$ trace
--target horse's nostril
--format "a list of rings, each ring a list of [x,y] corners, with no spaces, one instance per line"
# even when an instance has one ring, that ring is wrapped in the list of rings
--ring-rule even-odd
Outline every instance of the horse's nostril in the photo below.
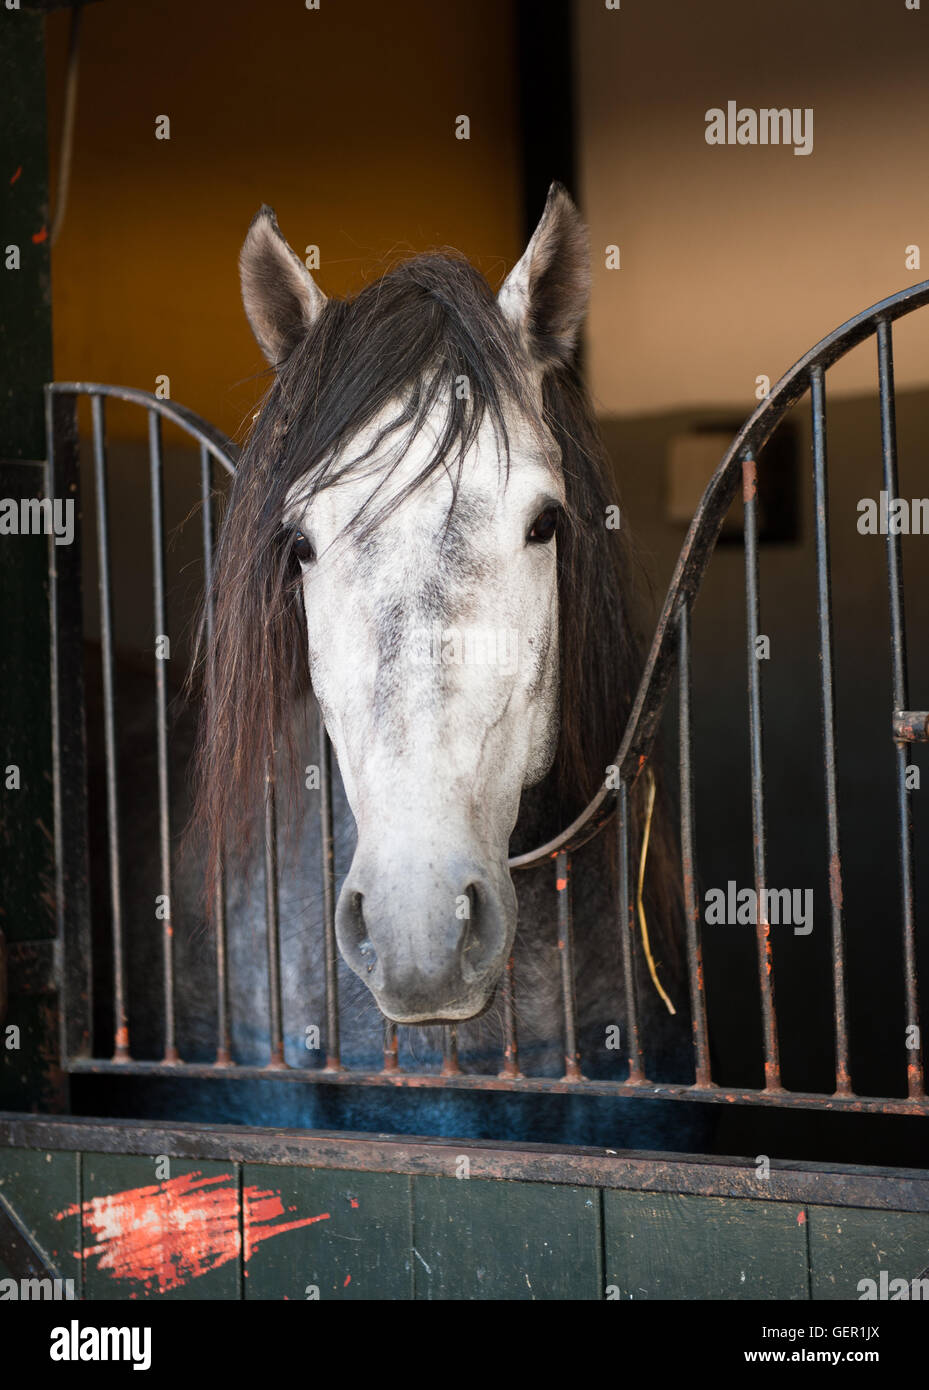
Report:
[[[466,978],[472,978],[483,973],[498,954],[503,944],[500,915],[495,909],[493,899],[479,883],[473,882],[467,886],[465,892],[469,902],[469,912],[462,934],[460,950],[462,970]]]
[[[377,963],[377,953],[366,929],[362,904],[363,895],[356,891],[350,895],[342,922],[343,927],[347,929],[347,938],[344,943],[350,953],[355,955],[358,965],[367,973],[373,972]]]

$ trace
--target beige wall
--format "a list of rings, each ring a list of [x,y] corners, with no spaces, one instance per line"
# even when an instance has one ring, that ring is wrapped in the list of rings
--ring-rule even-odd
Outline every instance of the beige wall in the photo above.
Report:
[[[308,11],[300,0],[174,0],[125,4],[107,1],[85,8],[71,196],[63,232],[52,258],[55,372],[58,379],[96,379],[154,390],[156,375],[168,373],[173,397],[234,433],[263,387],[250,378],[264,367],[239,304],[236,256],[250,220],[262,201],[275,205],[283,231],[298,250],[315,243],[321,250],[320,284],[327,293],[345,294],[380,273],[389,257],[442,244],[459,246],[496,282],[521,251],[522,197],[518,157],[513,6],[496,0],[470,0],[467,5],[436,4],[429,0],[324,0],[319,11]],[[50,136],[54,194],[69,16],[58,12],[48,22]],[[132,435],[145,426],[141,413],[113,412],[113,432]],[[171,116],[171,141],[155,140],[155,117]],[[470,115],[471,140],[454,138],[455,116]]]
[[[601,0],[580,0],[577,7],[579,147],[582,197],[596,253],[587,356],[592,388],[605,415],[723,404],[745,411],[754,404],[754,378],[764,372],[773,381],[825,333],[875,300],[929,276],[929,4],[910,12],[902,0],[782,0],[771,6],[737,0],[652,0],[608,11]],[[742,107],[813,107],[815,148],[807,158],[782,147],[706,145],[704,112],[734,99]],[[899,327],[898,384],[913,386],[929,382],[929,314]],[[847,394],[873,386],[875,356],[871,345],[830,376],[830,390]],[[603,248],[613,242],[621,247],[622,269],[605,270]],[[921,243],[923,270],[905,269],[904,247]]]

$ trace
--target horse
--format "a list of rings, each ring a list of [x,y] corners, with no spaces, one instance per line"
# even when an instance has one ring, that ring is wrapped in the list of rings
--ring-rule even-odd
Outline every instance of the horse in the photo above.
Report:
[[[324,1068],[326,1052],[319,776],[323,723],[335,754],[336,927],[342,1062],[351,1069],[381,1066],[385,1019],[399,1026],[400,1065],[437,1066],[448,1026],[455,1027],[462,1069],[487,1076],[502,1070],[502,982],[511,964],[521,1067],[527,1075],[558,1077],[564,1072],[562,984],[553,873],[546,867],[511,874],[507,859],[550,840],[582,811],[610,773],[643,665],[644,572],[618,508],[611,467],[575,357],[591,284],[588,235],[566,190],[553,183],[536,230],[497,294],[466,258],[448,249],[405,259],[347,300],[327,299],[264,205],[251,223],[239,258],[243,307],[272,374],[241,454],[219,537],[195,677],[201,707],[195,736],[189,706],[174,726],[173,819],[190,818],[187,847],[175,885],[177,995],[181,1056],[193,1062],[216,1056],[215,954],[208,916],[220,875],[227,891],[229,1004],[234,1059],[266,1065],[270,1042],[261,855],[267,782],[273,776],[282,827],[278,877],[285,1064]],[[337,1086],[195,1083],[186,1116],[305,1125],[685,1149],[705,1142],[705,1118],[674,1102]],[[625,1078],[625,1008],[613,835],[601,834],[577,856],[574,896],[577,1041],[586,1076]],[[637,988],[649,1079],[692,1081],[677,857],[659,770],[659,795],[650,816],[645,910],[666,998],[659,997],[639,952]],[[157,937],[137,931],[132,979],[133,1055],[158,1055],[159,1027],[149,984],[157,965]],[[638,783],[630,796],[633,857],[641,847],[647,799]],[[146,882],[145,853],[140,835],[137,882]]]

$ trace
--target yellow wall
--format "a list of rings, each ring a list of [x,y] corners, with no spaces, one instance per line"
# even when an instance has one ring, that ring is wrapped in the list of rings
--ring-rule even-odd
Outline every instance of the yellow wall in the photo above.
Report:
[[[75,146],[68,213],[52,259],[55,374],[58,379],[93,379],[154,389],[156,375],[168,373],[173,397],[235,434],[261,390],[253,375],[264,366],[240,307],[236,257],[251,217],[264,200],[275,206],[283,232],[297,249],[316,243],[321,251],[320,286],[331,295],[356,290],[383,270],[386,258],[443,244],[461,248],[495,284],[521,251],[522,193],[519,173],[513,7],[498,0],[471,0],[465,5],[419,0],[325,0],[317,12],[294,0],[178,0],[123,4],[103,0],[84,12]],[[51,164],[54,195],[69,17],[60,12],[48,21]],[[112,433],[138,433],[144,424],[140,413],[112,411]],[[454,138],[455,116],[464,113],[471,119],[471,141]],[[155,117],[171,116],[171,141],[155,140]]]
[[[605,415],[633,414],[694,406],[732,405],[740,415],[753,406],[754,378],[763,372],[774,380],[823,335],[873,301],[929,277],[929,4],[909,11],[902,0],[782,0],[770,5],[734,0],[651,0],[608,11],[601,0],[578,0],[578,138],[582,195],[596,253],[587,358],[593,390]],[[742,107],[813,107],[814,148],[808,157],[777,146],[709,146],[705,139],[705,112],[732,99]],[[902,387],[929,382],[929,317],[925,313],[899,326],[898,381]],[[874,350],[871,344],[830,375],[830,391],[848,393],[874,388]],[[603,251],[610,242],[621,246],[621,270],[606,270]],[[905,269],[904,247],[921,244],[922,270]]]

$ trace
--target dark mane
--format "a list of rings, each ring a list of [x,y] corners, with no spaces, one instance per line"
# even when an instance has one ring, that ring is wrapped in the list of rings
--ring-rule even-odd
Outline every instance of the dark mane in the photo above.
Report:
[[[205,702],[197,753],[197,793],[193,824],[207,837],[210,883],[222,849],[242,855],[248,844],[269,750],[276,741],[282,768],[297,765],[286,742],[292,707],[309,686],[299,573],[286,518],[288,494],[304,479],[308,499],[350,470],[363,469],[387,436],[416,431],[426,419],[439,422],[437,447],[401,496],[415,490],[440,467],[449,470],[455,490],[464,457],[486,415],[494,425],[504,466],[509,466],[507,416],[512,405],[527,410],[527,362],[487,283],[469,263],[453,254],[429,254],[403,263],[347,301],[329,300],[313,331],[294,347],[267,393],[241,458],[224,522],[215,564],[213,637],[206,658]],[[586,394],[573,366],[550,366],[544,381],[544,420],[560,449],[567,492],[568,521],[558,538],[561,645],[561,730],[555,765],[547,783],[556,830],[579,812],[600,786],[621,738],[641,666],[634,559],[625,530],[608,529],[606,507],[615,502],[609,465]],[[393,403],[397,411],[363,455],[335,464],[340,447]],[[353,524],[363,531],[376,527],[386,512],[376,488]],[[454,389],[465,378],[468,392]]]

